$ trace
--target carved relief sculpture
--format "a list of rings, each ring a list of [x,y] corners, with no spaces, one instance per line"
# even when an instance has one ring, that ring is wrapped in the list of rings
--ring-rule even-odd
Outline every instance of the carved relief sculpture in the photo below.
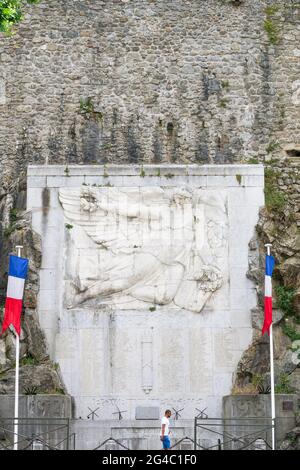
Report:
[[[148,308],[153,305],[164,305],[174,308],[200,312],[209,298],[224,282],[225,264],[228,256],[226,194],[222,191],[194,189],[190,191],[185,188],[139,187],[84,187],[76,189],[60,189],[59,196],[67,221],[75,227],[69,231],[69,254],[72,258],[74,269],[66,274],[65,301],[68,308],[106,304],[125,309],[138,308]],[[90,267],[81,268],[80,258],[84,255],[79,246],[87,235],[92,242]]]

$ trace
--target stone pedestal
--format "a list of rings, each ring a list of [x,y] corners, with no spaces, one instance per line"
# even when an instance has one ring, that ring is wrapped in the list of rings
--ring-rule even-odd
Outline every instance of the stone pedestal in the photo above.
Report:
[[[258,395],[232,395],[223,397],[224,440],[226,440],[225,433],[238,437],[240,441],[234,442],[229,442],[226,449],[232,449],[239,448],[244,440],[246,444],[252,440],[255,441],[253,437],[262,438],[271,446],[271,398],[270,394],[266,395],[260,394]],[[296,394],[275,394],[276,416],[276,445],[277,449],[288,431],[292,430],[296,426],[295,415],[299,410],[299,400]]]
[[[57,448],[62,450],[68,448],[68,437],[70,434],[69,420],[72,414],[71,397],[64,395],[19,395],[19,402],[18,449],[42,449]],[[13,444],[14,416],[14,395],[0,395],[0,439],[3,445],[10,446]]]

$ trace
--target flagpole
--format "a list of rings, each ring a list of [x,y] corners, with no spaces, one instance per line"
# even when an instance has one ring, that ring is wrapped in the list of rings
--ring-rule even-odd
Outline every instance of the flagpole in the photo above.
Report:
[[[15,330],[16,340],[16,351],[15,382],[15,399],[14,420],[14,450],[18,450],[18,434],[19,402],[19,339],[20,341],[19,336],[17,332]],[[17,256],[21,258],[21,251],[23,247],[23,246],[18,245],[17,247],[16,245],[17,252]]]
[[[270,334],[269,338],[270,342],[270,364],[271,386],[271,406],[272,428],[272,450],[275,450],[275,420],[276,416],[275,407],[275,397],[274,376],[274,364],[273,343],[273,324],[271,324],[270,327]],[[270,256],[272,244],[264,244],[267,249],[267,255]]]

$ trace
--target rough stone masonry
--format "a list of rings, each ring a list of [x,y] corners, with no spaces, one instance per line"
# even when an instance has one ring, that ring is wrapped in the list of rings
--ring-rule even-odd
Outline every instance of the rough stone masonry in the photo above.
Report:
[[[282,147],[299,143],[298,105],[300,100],[299,61],[300,51],[299,2],[295,0],[264,1],[180,0],[57,1],[49,0],[32,7],[12,37],[1,38],[0,103],[1,116],[0,139],[2,188],[7,188],[25,169],[28,163],[161,163],[230,163],[243,161],[253,157],[263,158],[269,145],[280,140]]]

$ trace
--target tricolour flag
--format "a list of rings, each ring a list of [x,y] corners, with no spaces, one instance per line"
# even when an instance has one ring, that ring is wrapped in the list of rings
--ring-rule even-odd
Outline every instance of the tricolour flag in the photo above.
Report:
[[[272,323],[272,275],[275,263],[274,257],[266,254],[266,259],[265,282],[265,286],[264,309],[264,322],[262,330],[262,335],[267,331],[269,335],[269,329]]]
[[[9,256],[9,265],[8,282],[3,325],[1,334],[12,324],[14,327],[16,332],[20,337],[20,329],[22,305],[22,301],[23,297],[25,280],[27,276],[28,268],[28,259],[23,258],[12,255]]]

